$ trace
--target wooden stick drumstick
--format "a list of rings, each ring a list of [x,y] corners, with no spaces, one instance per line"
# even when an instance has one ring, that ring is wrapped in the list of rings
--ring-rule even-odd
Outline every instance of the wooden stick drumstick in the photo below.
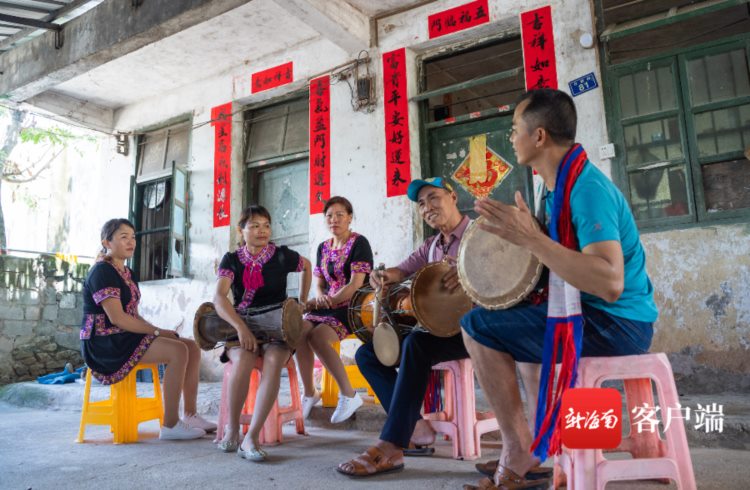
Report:
[[[380,281],[376,282],[377,286],[376,289],[375,299],[373,307],[373,326],[376,327],[380,322],[381,305],[385,297],[385,293],[386,289],[382,282],[383,280],[381,275]],[[385,271],[385,264],[381,263],[377,267],[374,271]]]

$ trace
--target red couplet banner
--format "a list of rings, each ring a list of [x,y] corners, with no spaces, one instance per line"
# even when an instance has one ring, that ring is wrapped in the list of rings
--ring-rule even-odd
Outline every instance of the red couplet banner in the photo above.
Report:
[[[309,115],[310,119],[309,126],[310,170],[309,174],[310,184],[310,214],[322,213],[326,201],[330,198],[330,78],[326,75],[310,81],[309,104]]]
[[[213,226],[218,227],[230,225],[231,179],[231,140],[232,118],[232,104],[229,103],[214,107],[211,111],[211,118],[215,133],[214,164],[214,177]]]
[[[406,71],[406,59],[405,48],[402,48],[383,54],[385,133],[387,197],[401,196],[405,194],[410,180],[410,150]]]
[[[456,32],[489,22],[489,13],[488,0],[478,0],[428,16],[428,26],[429,38],[431,39]]]
[[[274,67],[258,72],[252,74],[252,93],[256,93],[290,83],[293,81],[293,62],[290,62]]]
[[[530,90],[542,88],[551,88],[556,89],[558,86],[557,79],[555,49],[551,9],[550,5],[520,14],[526,89]]]

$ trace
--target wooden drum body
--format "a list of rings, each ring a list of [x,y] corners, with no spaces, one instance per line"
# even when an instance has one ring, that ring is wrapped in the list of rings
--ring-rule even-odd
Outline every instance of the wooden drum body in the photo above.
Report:
[[[294,300],[290,298],[279,304],[249,310],[244,314],[240,315],[259,343],[280,342],[286,343],[290,348],[294,348],[299,340],[302,330],[302,313],[299,304]],[[219,316],[212,302],[206,302],[199,307],[195,315],[193,332],[195,340],[203,350],[212,350],[220,341],[228,346],[237,345],[237,332],[231,325]]]
[[[375,317],[376,293],[373,288],[367,286],[357,290],[350,300],[348,314],[349,324],[353,332],[364,344],[372,341],[375,328]],[[381,310],[379,315],[381,322],[393,323],[399,330],[414,326],[416,322],[411,306],[408,285],[403,283],[394,285],[389,288],[385,299],[380,306]]]

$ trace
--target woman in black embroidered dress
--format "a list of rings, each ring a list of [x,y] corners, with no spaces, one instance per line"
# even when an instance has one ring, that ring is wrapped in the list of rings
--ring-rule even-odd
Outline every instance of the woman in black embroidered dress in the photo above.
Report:
[[[191,439],[201,437],[217,427],[196,414],[196,409],[200,354],[198,346],[191,340],[179,338],[175,332],[158,328],[145,321],[138,313],[140,294],[138,286],[132,278],[132,271],[125,265],[125,261],[133,256],[136,243],[134,226],[126,219],[113,219],[104,224],[101,234],[102,249],[96,263],[89,272],[83,288],[84,314],[80,336],[82,355],[93,376],[106,385],[120,382],[138,363],[163,363],[168,365],[163,378],[164,422],[160,432],[160,439]],[[182,394],[184,405],[184,417],[181,421],[178,414],[179,400]]]
[[[300,289],[300,301],[303,305],[308,295],[311,279],[311,265],[309,260],[285,246],[277,246],[271,241],[271,216],[263,206],[251,206],[242,212],[238,224],[238,230],[242,236],[242,245],[237,251],[225,254],[220,263],[214,303],[217,313],[237,330],[240,345],[225,350],[221,357],[222,362],[233,361],[229,382],[229,421],[218,447],[223,452],[236,452],[242,457],[256,462],[265,460],[267,453],[260,447],[259,440],[260,431],[278,395],[281,371],[291,356],[291,350],[283,343],[269,343],[259,347],[255,337],[238,313],[251,308],[279,305],[287,298],[287,274],[297,272],[303,273]],[[263,372],[249,429],[243,441],[239,444],[239,420],[242,407],[247,395],[251,373],[258,355],[263,355]],[[228,295],[231,288],[235,304],[230,303]]]
[[[322,397],[315,388],[313,377],[314,352],[336,381],[340,390],[338,405],[331,418],[331,423],[340,423],[349,418],[363,403],[358,394],[353,390],[340,357],[330,344],[342,340],[352,332],[348,322],[348,303],[355,292],[362,287],[372,270],[373,256],[369,242],[365,237],[350,230],[353,214],[352,204],[345,198],[336,196],[328,200],[324,207],[326,223],[333,237],[320,244],[317,251],[316,265],[313,274],[316,278],[317,297],[309,301],[306,306],[305,323],[302,340],[297,348],[297,358],[305,393],[302,400],[304,417],[308,416],[312,408]]]

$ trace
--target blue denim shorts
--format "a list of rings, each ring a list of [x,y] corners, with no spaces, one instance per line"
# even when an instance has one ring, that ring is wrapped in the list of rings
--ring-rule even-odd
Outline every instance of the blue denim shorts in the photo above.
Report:
[[[509,353],[517,362],[541,363],[546,326],[547,302],[536,305],[523,303],[506,310],[489,310],[477,307],[461,318],[462,329],[474,340],[488,348]],[[584,321],[583,334],[582,357],[592,357],[634,355],[646,353],[651,345],[653,333],[653,323],[626,319],[612,315],[589,305],[583,304],[583,315]]]

